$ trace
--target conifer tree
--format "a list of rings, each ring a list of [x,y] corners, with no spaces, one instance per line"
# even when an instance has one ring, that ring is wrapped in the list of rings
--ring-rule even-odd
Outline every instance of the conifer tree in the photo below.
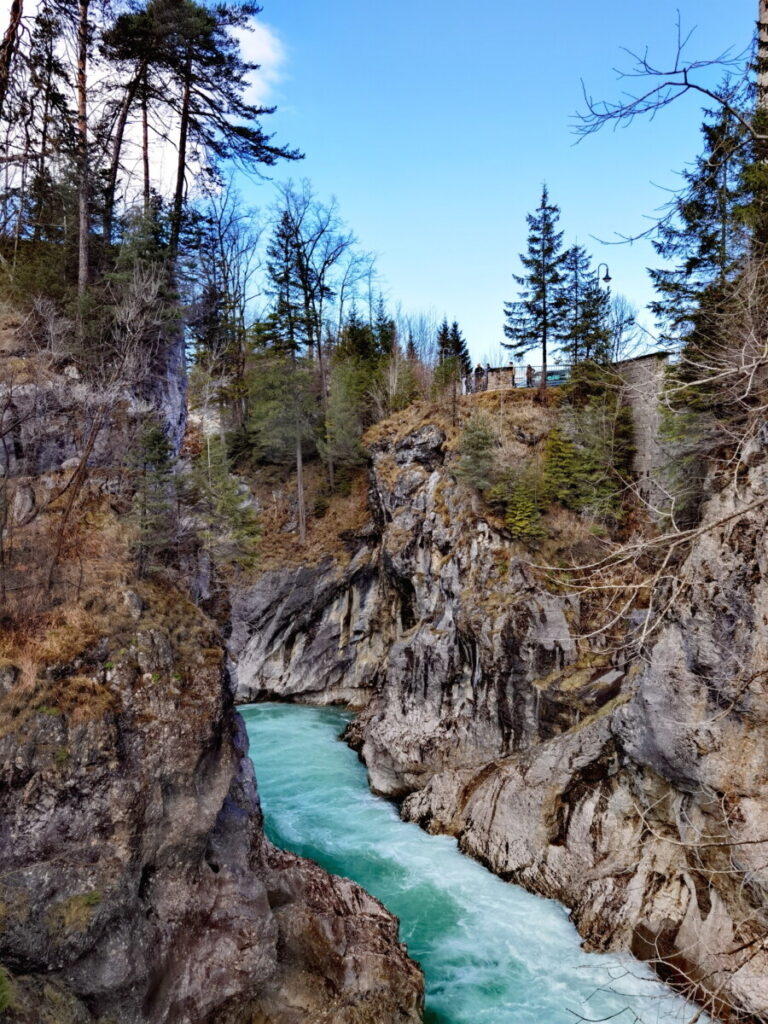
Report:
[[[457,321],[453,321],[450,329],[449,338],[449,342],[450,354],[455,357],[458,363],[461,375],[465,376],[472,372],[472,365],[466,342],[461,332]]]
[[[301,349],[311,349],[311,332],[308,326],[301,286],[297,269],[295,236],[289,212],[284,210],[274,230],[267,252],[267,270],[274,299],[274,305],[263,340],[272,348],[273,364],[271,368],[276,377],[275,383],[280,384],[281,404],[272,418],[268,433],[280,422],[285,426],[292,442],[296,469],[299,536],[302,543],[306,540],[306,510],[304,480],[304,446],[312,429],[308,415],[308,397]]]
[[[523,275],[513,275],[520,287],[518,300],[504,303],[505,319],[504,332],[509,342],[502,343],[516,356],[521,356],[537,347],[541,347],[542,369],[541,387],[546,387],[547,364],[550,347],[563,339],[563,321],[561,295],[563,253],[562,248],[562,232],[557,230],[560,212],[559,207],[550,203],[547,188],[543,186],[540,204],[535,213],[527,216],[528,230],[527,251],[519,255],[524,269]]]
[[[374,321],[372,327],[379,353],[383,356],[391,356],[397,343],[397,330],[394,320],[388,315],[384,301],[383,296],[379,295],[376,306]]]
[[[330,385],[325,422],[325,437],[319,444],[320,453],[326,460],[331,458],[338,469],[337,483],[345,487],[350,470],[364,463],[367,456],[360,440],[363,432],[365,402],[368,382],[363,368],[352,359],[335,358],[331,368]]]
[[[543,529],[541,523],[541,514],[538,504],[536,490],[536,484],[530,471],[518,475],[515,481],[510,488],[504,520],[513,538],[528,544],[532,544],[543,535]]]
[[[220,436],[208,434],[205,439],[202,449],[195,461],[193,471],[193,483],[196,491],[198,515],[203,518],[203,542],[217,565],[251,567],[255,564],[260,527],[258,517],[250,502],[245,498],[232,474],[224,442]]]
[[[353,304],[348,317],[342,329],[336,353],[339,357],[364,362],[371,366],[376,363],[380,353],[379,340],[375,330],[363,320],[355,304]]]
[[[445,360],[449,359],[453,354],[451,343],[451,331],[446,317],[438,328],[437,339],[437,360],[438,364],[442,364]]]
[[[134,491],[130,518],[136,530],[134,545],[138,577],[144,577],[157,565],[160,553],[169,547],[173,538],[175,522],[175,511],[173,477],[173,454],[170,442],[163,428],[154,417],[146,417],[141,424],[137,438],[128,460]]]
[[[494,474],[494,455],[498,442],[490,421],[486,415],[477,414],[472,416],[465,426],[460,439],[459,450],[460,458],[456,473],[458,477],[482,493],[491,487]]]
[[[549,432],[544,449],[543,492],[546,501],[557,501],[564,506],[573,509],[578,509],[579,497],[577,479],[580,456],[572,439],[557,426]]]
[[[748,247],[748,232],[745,222],[750,219],[749,152],[744,128],[730,112],[721,110],[709,113],[702,127],[704,149],[692,168],[683,172],[684,187],[674,201],[670,212],[660,223],[653,244],[658,255],[674,265],[648,271],[659,297],[649,306],[657,317],[665,339],[673,341],[689,338],[698,346],[707,344],[714,315]]]
[[[572,366],[587,360],[604,363],[610,358],[611,340],[610,322],[611,306],[610,291],[602,288],[597,276],[592,269],[589,255],[582,246],[575,244],[565,252],[562,263],[562,278],[558,299],[562,316],[562,353]]]

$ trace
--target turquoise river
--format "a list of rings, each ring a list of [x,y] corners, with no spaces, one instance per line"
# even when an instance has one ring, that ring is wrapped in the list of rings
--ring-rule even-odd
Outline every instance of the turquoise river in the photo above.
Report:
[[[268,835],[275,844],[316,860],[328,871],[351,878],[381,900],[400,920],[400,936],[426,975],[427,1024],[574,1024],[580,1020],[633,1024],[684,1024],[696,1014],[693,1008],[653,979],[648,968],[625,956],[585,954],[566,911],[561,906],[506,883],[458,852],[455,839],[425,834],[417,825],[402,822],[394,805],[369,793],[365,771],[356,754],[337,738],[349,716],[338,710],[266,704],[241,708],[247,726]]]

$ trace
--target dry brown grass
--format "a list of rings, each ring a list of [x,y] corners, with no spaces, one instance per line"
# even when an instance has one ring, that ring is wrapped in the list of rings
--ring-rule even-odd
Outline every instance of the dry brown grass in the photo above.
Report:
[[[49,909],[47,914],[49,930],[55,935],[63,933],[82,933],[86,932],[92,921],[96,908],[101,901],[101,894],[96,891],[90,891],[53,904]]]
[[[371,445],[382,442],[397,443],[413,431],[430,424],[438,426],[446,435],[445,447],[450,452],[457,448],[463,427],[474,414],[481,412],[489,418],[503,443],[522,434],[538,441],[544,437],[555,423],[557,407],[561,399],[552,388],[543,400],[539,400],[539,392],[522,390],[494,391],[459,397],[456,406],[457,418],[454,424],[451,402],[418,402],[376,424],[367,431],[363,439],[364,444]]]
[[[326,496],[327,480],[323,466],[318,461],[305,466],[305,487],[308,515],[306,544],[301,546],[295,528],[291,529],[295,520],[295,476],[267,470],[259,473],[251,482],[252,491],[261,504],[262,535],[259,542],[256,576],[267,571],[303,565],[316,565],[329,554],[342,563],[350,557],[341,534],[359,529],[368,521],[367,495],[368,485],[367,470],[361,467],[353,476],[347,492]]]

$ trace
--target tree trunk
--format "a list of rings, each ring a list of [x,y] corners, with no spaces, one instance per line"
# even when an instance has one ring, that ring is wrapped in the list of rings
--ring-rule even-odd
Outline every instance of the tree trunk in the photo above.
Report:
[[[79,175],[78,278],[78,295],[82,299],[89,281],[90,189],[89,190],[87,99],[87,67],[89,34],[88,25],[89,0],[79,0],[77,76]]]
[[[18,37],[23,11],[23,5],[22,0],[13,0],[11,5],[9,25],[0,44],[0,114],[1,116],[10,81],[12,60],[18,43]]]
[[[148,119],[148,93],[147,70],[145,65],[141,99],[142,121],[142,151],[143,173],[143,208],[145,218],[149,216],[150,204],[150,175],[149,152]]]
[[[127,120],[143,71],[141,68],[127,85],[115,127],[111,159],[107,182],[103,226],[104,241],[107,246],[111,244],[114,213],[116,187],[125,128]]]
[[[41,126],[40,152],[38,158],[36,171],[40,183],[44,180],[43,176],[46,167],[52,87],[54,49],[53,40],[49,37],[45,67],[45,86]],[[33,241],[39,241],[43,228],[42,216],[43,208],[42,201],[39,205],[33,229]]]
[[[300,541],[302,545],[306,543],[306,512],[303,471],[303,457],[301,437],[299,432],[297,432],[296,441],[296,462],[297,484],[297,513]]]
[[[191,46],[187,49],[184,77],[180,128],[179,135],[177,173],[172,215],[170,246],[171,261],[175,261],[178,251],[184,200],[186,161],[186,153],[189,125],[189,115],[191,92],[192,62]]]
[[[768,0],[758,0],[757,52],[757,106],[758,110],[765,113],[768,109]]]

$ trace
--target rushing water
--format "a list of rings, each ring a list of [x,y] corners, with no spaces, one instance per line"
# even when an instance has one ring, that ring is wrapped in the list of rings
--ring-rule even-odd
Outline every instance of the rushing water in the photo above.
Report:
[[[624,1024],[682,1024],[694,1014],[691,1007],[653,979],[648,969],[632,959],[584,953],[566,911],[557,903],[537,897],[503,881],[458,852],[454,839],[427,835],[417,825],[401,822],[395,806],[370,794],[364,768],[353,751],[337,739],[348,717],[338,710],[279,705],[257,705],[241,709],[247,725],[268,834],[275,844],[314,859],[330,872],[351,878],[380,899],[401,921],[400,936],[425,972],[428,1024],[573,1024],[581,1017]]]

